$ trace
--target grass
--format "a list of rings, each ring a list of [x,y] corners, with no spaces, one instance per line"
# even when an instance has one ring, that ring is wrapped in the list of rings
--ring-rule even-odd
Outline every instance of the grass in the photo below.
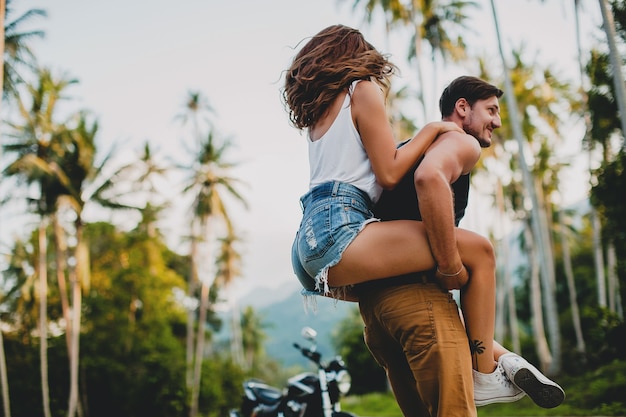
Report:
[[[511,417],[530,416],[534,417],[547,416],[591,416],[626,417],[626,361],[615,360],[609,364],[581,375],[560,378],[558,382],[562,386],[566,393],[565,401],[558,407],[551,409],[544,409],[538,406],[527,397],[513,403],[493,404],[478,408],[478,417],[504,416]],[[369,417],[403,417],[393,395],[389,393],[373,393],[361,396],[350,396],[342,400],[342,409],[358,416]]]
[[[528,397],[524,398],[514,403],[494,404],[478,408],[478,417],[485,417],[494,416],[503,417],[530,416],[534,417],[547,416],[622,416],[626,415],[623,407],[619,404],[605,404],[598,409],[590,410],[581,408],[575,404],[569,404],[567,399],[558,407],[551,409],[544,409],[536,405]],[[391,393],[372,393],[361,396],[350,396],[342,399],[342,410],[359,416],[376,417],[403,417],[401,412]]]

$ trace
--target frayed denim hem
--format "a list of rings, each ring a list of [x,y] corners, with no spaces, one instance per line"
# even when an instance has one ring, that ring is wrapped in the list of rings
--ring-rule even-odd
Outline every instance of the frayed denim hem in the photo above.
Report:
[[[334,288],[331,288],[328,293],[324,293],[320,291],[314,291],[303,289],[301,291],[301,295],[303,296],[305,313],[309,313],[309,308],[314,312],[312,313],[317,313],[317,297],[324,297],[331,298],[335,305],[345,297],[346,287],[338,287]]]
[[[341,261],[343,254],[346,249],[354,240],[363,229],[369,224],[373,222],[380,222],[381,220],[377,218],[373,217],[364,221],[360,226],[359,230],[355,233],[351,240],[344,245],[341,249],[338,258],[334,260],[330,263],[321,269],[315,278],[315,290],[320,292],[322,296],[323,295],[329,296],[336,298],[338,298],[333,295],[337,293],[334,291],[342,287],[338,287],[332,290],[329,288],[328,281],[328,272],[330,268],[336,265]],[[344,294],[343,290],[341,294],[342,295]]]

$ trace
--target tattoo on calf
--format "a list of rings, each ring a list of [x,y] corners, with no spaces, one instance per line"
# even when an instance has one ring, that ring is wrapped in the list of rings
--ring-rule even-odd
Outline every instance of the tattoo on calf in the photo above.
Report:
[[[483,347],[483,342],[479,340],[473,340],[471,341],[470,342],[470,351],[472,356],[477,355],[484,353],[485,349],[484,345]]]

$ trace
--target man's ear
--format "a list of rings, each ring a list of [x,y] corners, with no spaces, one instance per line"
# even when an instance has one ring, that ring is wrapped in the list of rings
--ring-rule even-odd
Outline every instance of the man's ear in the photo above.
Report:
[[[455,110],[461,117],[465,117],[470,109],[470,107],[468,101],[464,98],[460,98],[456,101],[455,106]]]

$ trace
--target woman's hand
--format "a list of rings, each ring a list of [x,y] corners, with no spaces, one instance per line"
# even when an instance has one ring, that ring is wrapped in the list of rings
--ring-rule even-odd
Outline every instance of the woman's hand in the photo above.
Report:
[[[433,122],[429,122],[426,126],[432,126],[438,132],[438,136],[444,133],[451,131],[456,131],[465,134],[464,130],[460,127],[454,122],[448,121],[437,121]]]
[[[436,269],[435,276],[438,280],[441,287],[447,290],[453,290],[460,289],[466,285],[469,279],[469,272],[463,264],[457,272],[449,272],[442,271],[438,268]]]

